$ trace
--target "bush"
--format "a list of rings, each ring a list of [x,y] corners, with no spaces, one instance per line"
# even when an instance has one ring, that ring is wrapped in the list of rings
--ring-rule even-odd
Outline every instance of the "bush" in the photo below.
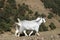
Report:
[[[55,13],[56,15],[56,12],[58,16],[59,15],[60,17],[60,0],[40,0],[45,4],[43,5],[47,8],[52,8],[52,10],[51,11]]]
[[[27,6],[24,2],[21,6],[27,11],[29,11],[29,9],[28,4]]]
[[[34,15],[34,16],[39,17],[40,15],[37,10]]]
[[[48,31],[48,27],[44,26],[46,25],[42,23],[39,28],[39,31]]]
[[[49,26],[53,31],[56,27],[54,24],[54,23],[51,22]]]
[[[4,13],[8,14],[12,13],[12,9],[9,5],[5,5],[7,6],[4,8]]]
[[[16,8],[16,1],[14,0],[7,0],[7,1],[12,8]]]
[[[27,6],[24,2],[22,5],[18,5],[19,10],[18,8],[18,10],[20,14],[21,15],[25,15],[26,11],[28,11],[28,13],[32,13],[32,9],[31,11],[28,7],[28,4]]]
[[[43,18],[44,17],[46,17],[46,15],[44,14],[39,15]]]
[[[27,6],[24,2],[22,5],[18,4],[19,10],[19,11],[24,10],[29,11],[29,9],[28,4]]]
[[[31,10],[29,10],[28,13],[31,14],[34,12]]]
[[[46,18],[51,19],[52,19],[53,15],[52,13],[49,13],[48,17]]]
[[[0,0],[0,7],[1,9],[4,5],[4,1],[6,0]]]
[[[0,30],[7,31],[11,31],[10,26],[11,28],[10,24],[8,24],[3,22],[1,23],[0,24]]]
[[[38,13],[36,10],[35,15],[35,16],[39,14]]]
[[[26,15],[21,15],[17,17],[15,17],[15,21],[18,17],[19,18],[22,20],[29,20],[29,15],[28,14]]]

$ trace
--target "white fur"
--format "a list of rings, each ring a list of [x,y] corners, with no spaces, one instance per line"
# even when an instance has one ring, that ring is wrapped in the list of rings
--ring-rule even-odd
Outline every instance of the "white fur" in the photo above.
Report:
[[[16,36],[17,32],[19,37],[20,33],[24,32],[25,36],[28,36],[26,32],[26,30],[31,30],[31,31],[29,35],[30,36],[33,32],[33,30],[35,30],[37,35],[39,35],[38,31],[39,29],[39,25],[42,25],[40,24],[44,22],[45,23],[46,22],[44,18],[41,18],[39,17],[35,20],[28,21],[26,20],[21,21],[18,17],[18,23],[14,23],[20,26],[18,27],[20,28],[16,28],[16,30],[15,34]],[[18,32],[17,31],[18,29]]]

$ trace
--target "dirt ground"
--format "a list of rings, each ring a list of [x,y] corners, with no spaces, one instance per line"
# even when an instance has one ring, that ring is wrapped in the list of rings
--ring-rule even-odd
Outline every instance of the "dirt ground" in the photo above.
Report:
[[[59,30],[56,29],[54,30],[43,32],[39,32],[40,35],[39,36],[35,35],[30,36],[26,37],[28,36],[24,36],[16,37],[14,34],[13,32],[13,34],[9,32],[3,33],[5,34],[0,34],[0,40],[60,40],[60,35],[58,35],[60,32],[60,30],[59,32],[60,28]]]

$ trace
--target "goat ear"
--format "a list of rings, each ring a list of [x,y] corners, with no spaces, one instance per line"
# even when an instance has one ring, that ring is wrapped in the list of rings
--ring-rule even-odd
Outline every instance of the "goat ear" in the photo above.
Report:
[[[20,22],[20,20],[21,19],[17,18],[18,22]]]

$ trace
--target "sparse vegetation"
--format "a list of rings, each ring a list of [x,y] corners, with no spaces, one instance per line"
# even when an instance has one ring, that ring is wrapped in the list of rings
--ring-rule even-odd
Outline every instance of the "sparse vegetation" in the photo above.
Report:
[[[16,8],[16,1],[14,0],[7,0],[7,1],[11,7],[12,8]]]
[[[0,27],[0,31],[4,30],[3,31],[9,31],[12,30],[10,29],[10,26],[12,26],[15,20],[16,21],[16,19],[18,16],[22,21],[23,19],[28,19],[29,20],[29,14],[32,14],[33,13],[33,11],[29,9],[28,5],[27,5],[24,3],[21,5],[20,4],[18,5],[18,9],[15,9],[16,6],[16,3],[15,0],[12,1],[12,0],[8,0],[7,3],[9,3],[9,4],[4,4],[7,5],[3,8],[4,10],[3,11],[1,10],[2,12],[0,12],[0,18],[1,20],[0,21],[1,23],[0,24],[1,27]],[[28,12],[28,14],[26,15],[26,12]],[[14,5],[15,5],[15,6]],[[2,23],[3,22],[3,23]],[[11,24],[12,23],[12,24]]]
[[[28,13],[31,14],[34,12],[31,10],[29,10]]]
[[[49,13],[48,17],[46,18],[51,19],[52,19],[53,15],[52,13]]]
[[[49,26],[53,31],[56,27],[54,24],[54,23],[51,22]]]
[[[42,23],[39,28],[39,31],[48,31],[48,27],[46,27],[44,23]]]
[[[42,13],[40,16],[43,18],[44,17],[46,17],[46,15]]]
[[[0,30],[7,31],[11,31],[10,26],[11,28],[10,24],[2,22],[0,24]]]
[[[0,8],[3,8],[4,6],[4,1],[6,0],[0,0]]]
[[[20,4],[18,5],[19,9],[18,10],[19,14],[17,14],[18,16],[21,20],[26,19],[30,20],[29,19],[29,14],[32,14],[33,12],[30,8],[29,10],[28,4],[27,6],[24,2],[21,6]]]
[[[41,15],[39,14],[37,10],[34,15],[35,16],[37,17]]]
[[[60,0],[41,0],[44,4],[46,8],[52,8],[52,10],[51,11],[60,16]]]

